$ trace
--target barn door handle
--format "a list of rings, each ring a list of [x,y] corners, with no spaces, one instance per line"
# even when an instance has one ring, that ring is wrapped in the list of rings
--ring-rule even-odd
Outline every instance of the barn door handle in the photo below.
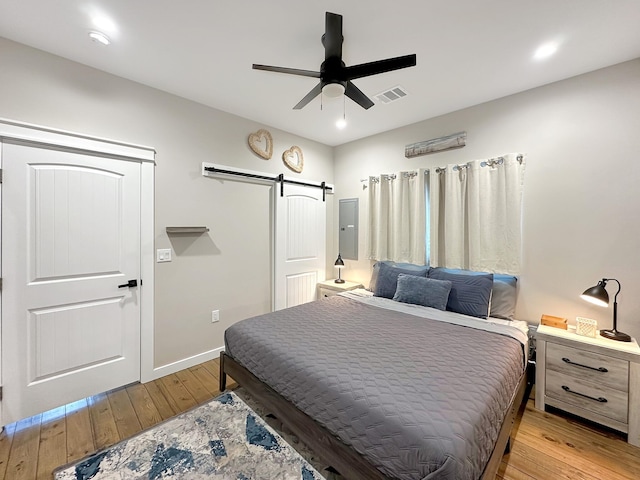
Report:
[[[118,285],[118,288],[130,288],[138,286],[136,278],[131,280],[128,280],[128,282],[124,284]]]

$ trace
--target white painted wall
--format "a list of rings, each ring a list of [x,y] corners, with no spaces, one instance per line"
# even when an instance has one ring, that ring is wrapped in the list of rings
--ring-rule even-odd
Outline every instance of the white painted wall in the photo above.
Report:
[[[246,145],[247,134],[265,126],[0,38],[0,117],[152,146],[157,149],[156,190],[156,248],[173,248],[174,262],[156,265],[155,364],[158,368],[222,346],[222,331],[236,320],[266,311],[270,301],[266,188],[201,178],[200,165],[204,161],[289,175],[278,156],[295,143],[304,150],[305,168],[301,178],[335,183],[338,194],[327,203],[335,215],[328,215],[328,265],[337,257],[337,199],[360,197],[360,262],[345,261],[344,278],[368,283],[371,263],[365,259],[367,203],[360,179],[381,172],[466,161],[516,151],[528,153],[524,204],[524,260],[517,317],[537,323],[542,313],[575,318],[576,314],[597,319],[602,327],[610,327],[611,309],[603,310],[580,301],[578,294],[604,276],[618,277],[624,287],[619,299],[619,328],[640,338],[640,255],[639,251],[640,223],[640,59],[474,107],[331,149],[326,146],[272,128],[275,156],[268,162],[252,154]],[[404,145],[463,130],[468,131],[467,148],[405,160]],[[205,236],[168,238],[163,228],[178,225],[206,225],[212,230]],[[221,309],[221,323],[210,324],[210,310]],[[328,278],[336,274],[329,265]]]
[[[271,303],[270,272],[269,195],[267,187],[201,177],[201,165],[203,161],[317,181],[334,182],[332,148],[217,110],[0,38],[0,117],[154,147],[157,151],[155,231],[155,248],[173,248],[173,262],[156,264],[155,277],[155,367],[160,367],[189,358],[222,346],[224,329],[235,321],[269,311]],[[274,142],[273,159],[266,161],[253,154],[247,146],[248,134],[264,127],[271,131]],[[304,172],[299,175],[286,169],[280,158],[283,151],[293,145],[299,145],[304,153]],[[165,226],[207,225],[211,232],[200,236],[166,236]],[[221,322],[211,324],[212,309],[219,309]],[[330,196],[328,208],[333,208]]]
[[[336,223],[339,198],[360,198],[360,261],[347,261],[343,276],[350,280],[368,283],[371,262],[366,259],[367,194],[359,180],[370,175],[420,167],[440,166],[512,152],[525,152],[529,156],[525,178],[523,233],[524,250],[517,317],[537,323],[543,313],[566,317],[573,323],[577,315],[597,319],[601,328],[611,328],[612,310],[593,306],[579,299],[579,294],[603,277],[615,277],[623,284],[619,299],[619,329],[640,339],[640,59],[632,61],[511,96],[341,146],[335,149],[335,177],[338,194],[334,200]],[[404,145],[461,131],[467,131],[467,146],[461,149],[410,159],[404,157]],[[612,282],[609,291],[612,301],[617,287]],[[375,108],[394,108],[392,104]]]

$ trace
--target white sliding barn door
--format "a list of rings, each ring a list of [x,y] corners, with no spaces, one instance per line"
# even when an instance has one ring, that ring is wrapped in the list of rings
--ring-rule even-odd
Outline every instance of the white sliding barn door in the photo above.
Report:
[[[140,380],[140,287],[118,287],[133,279],[140,285],[141,163],[60,149],[41,148],[35,144],[3,143],[1,152],[4,172],[2,207],[2,309],[3,424],[104,391]]]
[[[284,196],[280,196],[280,186],[275,187],[275,218],[274,309],[278,310],[315,300],[317,282],[325,279],[326,259],[326,203],[322,199],[323,189],[284,184]]]

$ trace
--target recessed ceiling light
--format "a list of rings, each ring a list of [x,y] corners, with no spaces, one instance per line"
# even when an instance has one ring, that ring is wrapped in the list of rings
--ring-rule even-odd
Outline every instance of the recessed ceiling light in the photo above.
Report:
[[[89,37],[95,42],[104,45],[108,45],[111,43],[109,38],[104,34],[100,32],[93,31],[89,33]]]
[[[347,123],[345,118],[341,118],[336,121],[336,127],[339,129],[343,129],[346,127]]]
[[[559,46],[555,43],[547,43],[542,45],[535,51],[534,56],[535,59],[540,60],[545,59],[553,55],[557,50]]]

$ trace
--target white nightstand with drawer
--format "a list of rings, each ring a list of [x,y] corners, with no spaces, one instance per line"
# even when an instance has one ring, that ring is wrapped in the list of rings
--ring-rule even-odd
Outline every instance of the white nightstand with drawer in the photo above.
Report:
[[[319,299],[324,297],[328,297],[339,293],[348,291],[353,290],[359,288],[364,288],[362,284],[346,281],[343,283],[335,283],[335,280],[332,279],[317,283],[317,298]]]
[[[635,340],[631,342],[623,342],[607,339],[598,335],[594,338],[577,335],[573,329],[566,330],[540,325],[536,334],[536,408],[543,410],[547,404],[628,434],[628,442],[640,447],[640,348]]]

